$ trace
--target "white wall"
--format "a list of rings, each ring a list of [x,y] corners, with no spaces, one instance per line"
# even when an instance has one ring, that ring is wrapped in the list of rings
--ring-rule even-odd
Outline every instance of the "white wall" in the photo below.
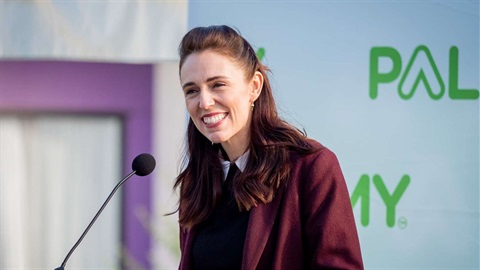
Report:
[[[154,180],[152,194],[153,211],[151,232],[153,237],[153,247],[150,256],[152,264],[155,269],[177,269],[180,255],[179,244],[178,214],[165,216],[165,214],[173,212],[177,208],[178,198],[177,194],[173,192],[173,185],[176,177],[179,173],[179,162],[185,136],[185,119],[187,119],[183,93],[180,86],[178,75],[178,61],[171,61],[156,65],[154,69],[154,110],[153,114],[154,130],[154,155],[157,161],[157,167],[154,173]]]

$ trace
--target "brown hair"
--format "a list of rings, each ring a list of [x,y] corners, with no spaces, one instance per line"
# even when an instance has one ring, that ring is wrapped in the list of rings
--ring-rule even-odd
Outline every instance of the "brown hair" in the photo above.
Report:
[[[264,80],[262,91],[256,101],[252,116],[250,150],[249,157],[245,170],[234,180],[232,188],[237,205],[242,210],[248,210],[257,205],[270,202],[274,197],[276,190],[287,183],[291,167],[290,156],[291,150],[304,155],[316,151],[306,140],[306,134],[279,118],[267,74],[268,69],[258,59],[251,45],[235,30],[227,26],[221,26],[198,27],[189,31],[183,38],[179,46],[180,62],[179,69],[181,70],[183,63],[190,54],[211,50],[231,58],[243,69],[247,79],[251,79],[257,70],[262,73]],[[201,134],[190,118],[187,129],[187,140],[183,163],[184,169],[177,178],[174,187],[180,187],[179,216],[179,222],[182,227],[189,228],[205,220],[212,211],[222,195],[223,171],[219,157],[222,149],[220,144],[213,144]]]

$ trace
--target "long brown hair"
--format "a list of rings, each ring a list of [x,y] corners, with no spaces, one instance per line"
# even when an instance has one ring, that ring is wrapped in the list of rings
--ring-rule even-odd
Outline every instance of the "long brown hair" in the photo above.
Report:
[[[191,54],[211,50],[231,58],[242,68],[247,79],[251,79],[257,70],[262,73],[264,80],[262,91],[256,101],[252,115],[250,149],[249,157],[245,170],[234,180],[232,188],[236,202],[240,210],[249,210],[257,205],[271,202],[275,195],[276,190],[287,183],[291,167],[290,155],[292,151],[302,154],[312,153],[316,150],[306,141],[306,135],[280,118],[278,114],[267,74],[268,69],[258,59],[251,45],[235,30],[227,26],[220,26],[198,27],[189,31],[183,38],[179,46],[180,62],[180,71],[186,58]],[[222,195],[223,172],[220,160],[221,144],[213,144],[201,134],[190,118],[187,129],[187,138],[183,162],[183,170],[177,178],[175,183],[174,188],[180,187],[179,216],[179,222],[182,227],[189,228],[205,220],[210,214]]]

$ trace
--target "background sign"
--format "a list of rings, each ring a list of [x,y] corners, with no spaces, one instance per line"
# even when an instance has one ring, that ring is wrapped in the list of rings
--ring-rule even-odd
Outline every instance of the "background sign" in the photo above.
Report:
[[[189,28],[214,24],[227,24],[236,28],[258,49],[265,48],[264,63],[271,68],[274,91],[283,116],[292,123],[307,130],[309,136],[321,142],[337,154],[344,172],[354,208],[366,268],[443,268],[454,269],[479,267],[479,19],[479,1],[442,1],[424,2],[416,1],[400,2],[396,1],[340,2],[320,1],[297,2],[259,1],[242,3],[206,2],[194,1],[189,5]]]

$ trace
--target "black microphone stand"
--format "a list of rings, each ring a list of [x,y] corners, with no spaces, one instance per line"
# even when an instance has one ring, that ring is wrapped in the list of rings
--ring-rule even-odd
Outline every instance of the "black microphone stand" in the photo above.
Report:
[[[115,193],[124,183],[136,173],[136,171],[133,171],[129,174],[122,180],[117,184],[108,197],[94,217],[93,219],[87,227],[79,239],[68,253],[60,267],[55,268],[55,270],[64,270],[64,268],[69,258],[74,251],[81,242],[94,223]]]

